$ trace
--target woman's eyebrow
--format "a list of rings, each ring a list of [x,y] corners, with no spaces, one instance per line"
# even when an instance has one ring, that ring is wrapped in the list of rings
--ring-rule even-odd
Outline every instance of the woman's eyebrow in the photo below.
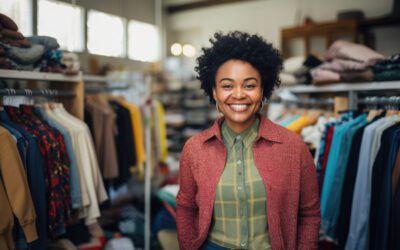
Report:
[[[221,78],[219,82],[226,81],[224,80],[233,82],[235,81],[231,78],[222,78],[222,80]]]
[[[244,81],[245,82],[250,80],[254,80],[258,82],[258,79],[255,77],[247,77],[249,78],[245,78]]]

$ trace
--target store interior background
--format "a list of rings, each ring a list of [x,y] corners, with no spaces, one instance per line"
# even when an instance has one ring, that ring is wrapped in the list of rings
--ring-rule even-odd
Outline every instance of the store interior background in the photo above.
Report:
[[[45,0],[51,2],[60,2],[83,8],[82,38],[83,46],[82,50],[74,51],[62,50],[66,52],[72,52],[78,55],[83,76],[101,76],[92,80],[95,87],[127,85],[127,89],[115,92],[116,96],[125,91],[138,99],[134,102],[138,105],[144,104],[149,98],[159,100],[164,106],[167,131],[169,177],[178,173],[180,152],[187,139],[211,125],[215,118],[219,115],[200,89],[200,84],[196,79],[194,68],[196,64],[196,57],[201,54],[201,48],[210,44],[209,40],[216,31],[227,32],[237,30],[258,34],[281,50],[281,31],[285,28],[303,26],[306,18],[310,18],[314,23],[337,22],[339,12],[358,10],[363,12],[365,19],[381,18],[392,14],[395,0],[232,0],[85,0]],[[120,17],[126,21],[133,20],[148,24],[155,30],[155,40],[148,40],[153,59],[140,61],[128,57],[129,48],[128,27],[124,28],[125,37],[122,46],[125,48],[121,56],[106,56],[90,52],[86,45],[88,38],[86,19],[91,9]],[[374,37],[375,50],[385,56],[389,56],[399,52],[400,36],[399,16],[397,16],[395,25],[374,27],[370,30]],[[0,12],[12,17],[21,18],[21,15],[26,15],[28,21],[24,24],[17,23],[25,36],[36,35],[47,35],[38,33],[37,5],[41,0],[26,0],[30,5],[32,13],[20,13],[17,9],[9,8],[11,0],[3,0],[0,4]],[[189,55],[172,55],[171,46],[176,43],[191,45]],[[304,56],[304,42],[298,39],[291,46],[291,56]],[[176,234],[165,234],[163,239],[171,250],[177,247]],[[315,40],[316,55],[322,56],[325,48],[325,40]],[[153,192],[157,191],[158,185],[167,178],[152,175],[152,184]],[[144,193],[144,177],[140,176],[140,181],[134,184],[137,193]],[[97,84],[95,79],[102,79]],[[145,40],[141,45],[147,45]],[[173,238],[171,243],[168,237]]]

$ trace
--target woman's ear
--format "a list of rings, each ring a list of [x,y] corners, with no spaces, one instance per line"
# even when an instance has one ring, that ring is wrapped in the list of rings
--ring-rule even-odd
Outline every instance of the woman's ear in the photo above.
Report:
[[[212,88],[213,94],[213,98],[216,102],[217,100],[216,95],[216,91],[215,87]]]

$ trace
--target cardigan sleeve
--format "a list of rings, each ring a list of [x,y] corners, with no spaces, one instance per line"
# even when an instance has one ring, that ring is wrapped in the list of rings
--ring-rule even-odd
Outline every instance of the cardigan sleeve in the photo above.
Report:
[[[191,153],[192,149],[189,144],[190,140],[185,145],[183,149],[180,161],[179,174],[179,189],[176,201],[177,201],[176,216],[178,238],[180,249],[185,250],[194,250],[192,246],[193,243],[198,234],[198,224],[197,220],[198,214],[198,209],[195,201],[195,197],[197,190],[196,182],[193,176],[192,170],[193,164],[191,163],[193,160]]]
[[[298,249],[310,250],[310,249],[318,249],[318,237],[321,220],[320,215],[320,208],[318,187],[315,164],[311,155],[306,145],[303,143],[301,154],[301,165],[300,202],[298,220],[297,241]]]
[[[27,181],[27,177],[14,141],[8,132],[0,127],[0,188],[5,191],[0,193],[6,197],[0,197],[0,202],[8,202],[12,212],[17,218],[24,232],[27,242],[32,242],[38,238],[36,228],[36,215]],[[0,215],[2,216],[4,211],[0,211]]]

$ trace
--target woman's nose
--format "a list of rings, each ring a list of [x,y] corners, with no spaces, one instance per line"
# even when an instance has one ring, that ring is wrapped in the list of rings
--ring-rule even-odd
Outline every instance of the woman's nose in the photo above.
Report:
[[[244,92],[242,88],[238,87],[239,88],[234,88],[233,95],[235,98],[243,98],[244,96]]]

